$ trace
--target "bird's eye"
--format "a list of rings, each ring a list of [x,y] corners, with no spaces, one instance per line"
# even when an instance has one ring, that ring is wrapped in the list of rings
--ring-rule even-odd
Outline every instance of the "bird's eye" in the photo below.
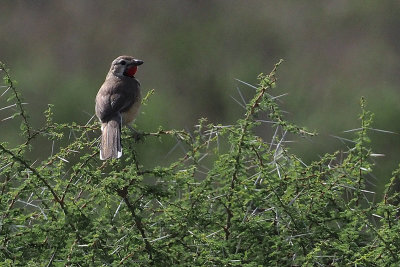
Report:
[[[126,65],[126,61],[123,60],[121,61],[120,62],[121,65]]]

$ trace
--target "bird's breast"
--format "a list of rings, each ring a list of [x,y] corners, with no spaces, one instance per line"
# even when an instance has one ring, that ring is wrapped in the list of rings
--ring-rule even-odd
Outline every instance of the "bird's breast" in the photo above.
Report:
[[[139,111],[139,110],[141,103],[141,98],[140,93],[139,95],[135,100],[132,105],[124,110],[121,110],[122,119],[122,123],[124,124],[128,124],[132,122],[136,117]]]

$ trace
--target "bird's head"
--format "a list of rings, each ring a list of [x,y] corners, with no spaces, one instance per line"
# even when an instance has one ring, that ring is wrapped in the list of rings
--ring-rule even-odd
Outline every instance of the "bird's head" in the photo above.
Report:
[[[135,74],[139,65],[143,64],[143,60],[136,59],[130,56],[119,56],[112,62],[110,72],[119,77],[127,76],[128,77],[134,77]]]

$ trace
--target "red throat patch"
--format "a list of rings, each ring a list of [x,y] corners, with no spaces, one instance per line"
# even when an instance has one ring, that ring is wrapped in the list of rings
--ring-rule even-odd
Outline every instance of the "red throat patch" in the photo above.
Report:
[[[133,77],[137,71],[138,67],[137,66],[133,66],[128,68],[127,68],[125,72],[124,73],[125,76]]]

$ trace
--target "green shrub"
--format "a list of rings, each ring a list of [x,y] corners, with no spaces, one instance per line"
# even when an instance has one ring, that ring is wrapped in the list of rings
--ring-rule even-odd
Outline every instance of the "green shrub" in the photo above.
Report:
[[[182,143],[187,152],[170,165],[151,168],[142,165],[134,148],[134,139],[127,130],[123,135],[124,155],[122,159],[102,162],[98,158],[98,144],[99,126],[96,121],[84,125],[56,123],[52,119],[52,105],[45,113],[46,121],[43,127],[36,129],[31,125],[19,93],[4,64],[0,65],[4,75],[6,95],[16,113],[10,118],[21,119],[21,134],[25,141],[14,147],[0,142],[0,261],[6,266],[114,266],[122,264],[128,266],[324,266],[397,266],[400,242],[399,236],[397,179],[400,169],[395,170],[381,202],[374,199],[374,193],[365,186],[372,169],[370,143],[368,135],[373,116],[365,108],[365,101],[361,100],[361,125],[348,150],[325,155],[308,166],[288,150],[285,139],[288,134],[310,136],[314,134],[285,120],[276,101],[269,93],[276,83],[275,73],[280,61],[269,75],[261,74],[253,97],[246,106],[245,115],[232,125],[213,125],[202,118],[193,133],[181,130],[160,130],[140,134],[144,142],[158,142],[157,138],[164,136],[175,138]],[[27,155],[29,151],[36,149],[31,143],[39,137],[68,143],[42,162],[32,162]],[[274,134],[268,141],[264,135],[265,127],[272,127]],[[269,121],[262,120],[267,114]]]

